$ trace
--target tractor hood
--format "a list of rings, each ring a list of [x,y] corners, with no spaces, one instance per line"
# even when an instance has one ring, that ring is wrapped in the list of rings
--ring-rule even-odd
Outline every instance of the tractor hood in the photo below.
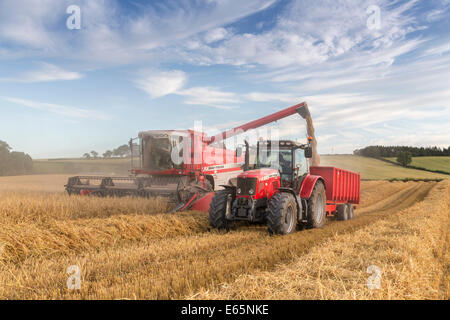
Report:
[[[258,181],[263,181],[267,180],[271,178],[279,177],[280,176],[279,171],[274,169],[268,168],[261,168],[263,169],[259,169],[247,171],[244,172],[239,175],[238,178],[244,178],[242,179],[251,178],[257,178]]]

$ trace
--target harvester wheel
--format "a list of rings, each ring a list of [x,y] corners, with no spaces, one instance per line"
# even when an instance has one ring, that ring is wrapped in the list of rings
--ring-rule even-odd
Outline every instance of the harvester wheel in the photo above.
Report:
[[[321,228],[324,226],[326,219],[326,199],[325,186],[321,181],[317,181],[317,182],[314,188],[311,196],[308,200],[307,213],[307,228]]]
[[[228,222],[226,216],[229,200],[231,198],[232,192],[226,189],[222,190],[216,192],[211,202],[209,212],[209,219],[211,227],[219,229],[228,229]]]
[[[349,220],[353,220],[354,218],[354,208],[352,204],[349,203],[347,204],[348,208],[348,218]]]
[[[297,220],[297,205],[295,199],[292,194],[286,193],[275,193],[269,203],[269,210],[267,216],[267,221],[268,229],[269,233],[274,234],[279,234],[284,235],[292,233],[296,230]]]
[[[349,206],[346,204],[341,204],[337,206],[337,219],[340,221],[344,221],[349,219]]]

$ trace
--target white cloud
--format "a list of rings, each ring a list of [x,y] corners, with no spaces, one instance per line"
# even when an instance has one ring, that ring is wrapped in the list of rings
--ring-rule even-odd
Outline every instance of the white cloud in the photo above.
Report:
[[[136,80],[135,81],[136,85],[141,89],[148,93],[152,98],[156,98],[171,94],[177,93],[185,84],[187,80],[186,74],[182,71],[176,70],[170,71],[152,71]]]
[[[222,91],[218,88],[212,87],[194,87],[185,90],[179,91],[177,94],[187,97],[185,101],[186,104],[196,105],[200,105],[213,107],[221,109],[230,109],[235,107],[235,104],[239,103],[240,101],[236,94],[231,92],[226,92]]]
[[[171,94],[175,94],[186,98],[183,103],[191,105],[195,105],[206,106],[223,109],[227,109],[234,108],[236,104],[240,102],[239,98],[235,93],[222,91],[220,88],[214,87],[197,87],[185,88],[188,78],[184,72],[179,70],[173,70],[169,71],[155,71],[147,72],[134,81],[137,87],[145,91],[153,98],[159,98]]]
[[[215,28],[217,29],[213,29],[207,32],[204,37],[204,41],[209,44],[215,42],[222,40],[228,35],[228,31],[224,28]]]
[[[446,53],[450,53],[450,43],[446,43],[441,45],[440,45],[430,48],[425,51],[425,55],[441,55]]]
[[[214,42],[225,35],[220,27],[262,10],[273,4],[276,0],[250,0],[237,2],[230,0],[197,0],[177,2],[162,2],[157,5],[150,2],[134,2],[130,4],[130,14],[124,11],[118,0],[102,1],[79,0],[76,4],[81,8],[82,15],[81,30],[68,30],[63,22],[66,17],[66,8],[74,2],[70,0],[45,0],[41,1],[21,0],[2,0],[0,4],[0,43],[6,43],[13,52],[29,56],[62,57],[93,62],[100,64],[123,64],[141,61],[153,61],[154,51],[196,35],[214,30],[207,38]]]
[[[438,8],[440,9],[436,9],[428,13],[427,12],[426,19],[429,22],[435,22],[441,20],[445,17],[446,13],[446,12],[448,8]]]
[[[209,46],[207,41],[197,46],[188,59],[193,62],[202,62],[208,64],[224,64],[239,65],[258,64],[270,68],[279,68],[291,66],[309,66],[323,63],[331,59],[336,59],[346,54],[354,56],[364,53],[372,53],[371,62],[376,63],[377,58],[382,62],[392,63],[392,57],[383,57],[382,53],[385,49],[394,48],[402,45],[406,35],[417,30],[422,26],[415,25],[415,19],[408,12],[417,4],[418,0],[413,0],[400,5],[391,1],[383,0],[374,1],[382,10],[382,26],[380,30],[368,30],[367,25],[368,16],[366,12],[368,5],[365,0],[321,0],[312,2],[308,0],[300,0],[291,2],[279,18],[275,27],[271,30],[261,33],[252,34],[248,33],[232,35],[218,46]]]
[[[42,63],[40,68],[36,70],[32,71],[25,72],[15,77],[11,78],[0,78],[0,81],[17,82],[23,83],[44,82],[66,80],[74,80],[79,79],[83,77],[83,75],[77,72],[69,71],[61,68],[52,64]]]
[[[299,98],[294,95],[295,94],[287,93],[280,93],[260,92],[253,92],[243,95],[243,97],[247,100],[257,102],[279,101],[287,103],[294,103],[299,101]]]
[[[41,1],[23,1],[20,3],[17,1],[0,1],[0,39],[12,45],[16,44],[22,49],[26,48],[37,49],[43,49],[47,51],[52,52],[59,37],[55,34],[52,35],[49,31],[50,27],[58,22],[58,17],[54,12],[64,12],[62,1],[46,0]]]
[[[110,116],[104,113],[93,110],[91,110],[74,107],[56,104],[40,102],[17,98],[11,97],[7,97],[3,96],[2,99],[9,102],[20,105],[30,108],[43,111],[52,113],[71,118],[78,118],[91,119],[106,120],[110,119]]]

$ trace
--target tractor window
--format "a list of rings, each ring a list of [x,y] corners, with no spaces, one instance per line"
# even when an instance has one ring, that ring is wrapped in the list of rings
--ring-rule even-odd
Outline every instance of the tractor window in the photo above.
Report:
[[[296,149],[295,152],[295,168],[299,168],[297,172],[297,175],[301,177],[301,176],[305,175],[308,171],[308,163],[306,158],[305,157],[304,150],[302,149]]]
[[[282,175],[292,175],[292,152],[290,148],[285,150],[267,150],[267,159],[261,159],[258,157],[258,168],[264,167],[273,168],[281,171]]]

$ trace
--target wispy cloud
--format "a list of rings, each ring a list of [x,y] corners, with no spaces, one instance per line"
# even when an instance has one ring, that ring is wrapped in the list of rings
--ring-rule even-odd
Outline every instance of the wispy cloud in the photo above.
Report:
[[[324,0],[314,1],[300,0],[291,2],[279,18],[276,26],[271,30],[261,33],[250,33],[236,34],[230,37],[218,46],[210,46],[206,40],[202,44],[200,39],[191,57],[192,61],[200,61],[211,64],[229,64],[236,65],[257,64],[272,68],[279,68],[291,66],[307,66],[323,63],[331,59],[340,57],[345,54],[352,56],[365,52],[377,53],[394,46],[401,45],[405,36],[421,27],[415,24],[415,17],[408,12],[417,4],[419,0],[414,0],[399,4],[395,2],[384,0],[375,1],[380,7],[382,11],[381,29],[371,31],[367,26],[368,15],[366,11],[368,5],[366,1],[360,0]]]
[[[200,105],[213,107],[221,109],[231,109],[235,107],[240,101],[235,93],[231,92],[226,92],[222,91],[218,88],[212,87],[194,87],[192,88],[186,89],[178,92],[177,94],[184,96],[189,98],[185,102],[186,104],[195,105]]]
[[[226,92],[216,87],[195,87],[185,88],[188,81],[188,77],[183,71],[177,70],[172,70],[168,71],[153,71],[147,72],[134,81],[137,87],[143,90],[149,94],[151,98],[159,98],[168,95],[173,94],[185,97],[184,104],[193,105],[205,106],[223,109],[227,109],[234,108],[236,104],[240,102],[236,94],[232,92]]]
[[[108,114],[97,111],[74,107],[70,106],[48,103],[40,102],[12,97],[0,96],[3,100],[30,108],[43,111],[53,113],[62,116],[72,118],[96,119],[101,120],[108,120],[112,118]]]
[[[66,29],[62,22],[66,8],[74,3],[70,0],[21,1],[13,0],[0,1],[0,39],[8,45],[13,52],[27,53],[30,57],[38,55],[69,58],[113,65],[142,61],[152,61],[153,55],[152,51],[201,33],[209,32],[205,38],[213,42],[224,36],[222,26],[265,9],[275,2],[275,0],[220,1],[212,0],[186,1],[173,1],[161,2],[156,5],[151,2],[134,2],[127,4],[129,11],[122,10],[123,6],[118,0],[104,1],[79,0],[75,2],[82,9],[82,30],[74,32]]]
[[[176,93],[183,88],[187,81],[187,76],[183,71],[177,70],[173,70],[169,71],[155,71],[145,72],[145,75],[140,76],[139,78],[135,80],[137,87],[143,90],[149,94],[152,98],[156,98],[164,96],[171,94]]]
[[[24,72],[14,77],[6,78],[0,78],[0,81],[15,82],[23,83],[44,82],[56,81],[67,80],[74,80],[79,79],[84,76],[78,72],[69,71],[52,64],[46,63],[41,63],[41,67],[36,70]]]

